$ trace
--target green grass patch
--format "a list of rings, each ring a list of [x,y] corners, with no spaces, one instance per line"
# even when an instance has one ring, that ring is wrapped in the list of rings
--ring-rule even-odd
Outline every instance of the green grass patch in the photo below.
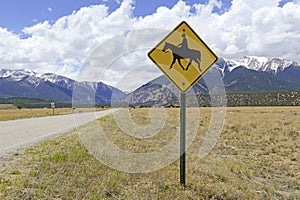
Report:
[[[55,154],[51,156],[50,161],[59,163],[60,162],[64,163],[67,162],[69,158],[68,159],[68,154],[59,153],[55,153]]]
[[[13,175],[17,175],[21,174],[21,172],[17,170],[14,170],[9,173]]]

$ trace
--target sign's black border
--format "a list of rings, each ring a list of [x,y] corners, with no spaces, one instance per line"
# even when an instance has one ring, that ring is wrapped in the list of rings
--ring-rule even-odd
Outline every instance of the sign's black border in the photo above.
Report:
[[[148,56],[157,66],[173,83],[182,93],[185,93],[198,82],[209,69],[218,61],[218,57],[210,48],[198,35],[191,27],[186,21],[183,21],[178,25],[162,40],[150,51],[148,52]],[[179,27],[183,25],[184,23],[193,33],[203,44],[210,52],[211,53],[214,55],[215,59],[212,63],[212,64],[208,66],[206,70],[185,90],[184,91],[180,89],[174,81],[163,71],[159,65],[150,55],[154,50],[158,49],[158,45],[159,47],[163,41],[167,40],[168,37],[176,31]]]

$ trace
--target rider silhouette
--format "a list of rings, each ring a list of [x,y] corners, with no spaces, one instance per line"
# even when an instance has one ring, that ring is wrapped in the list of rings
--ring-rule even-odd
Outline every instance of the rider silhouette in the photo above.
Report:
[[[162,49],[162,52],[167,52],[165,51],[170,50],[172,53],[172,62],[169,67],[169,69],[171,69],[175,63],[177,61],[180,66],[184,71],[188,71],[189,68],[193,61],[198,65],[198,68],[201,73],[200,63],[201,61],[201,52],[198,50],[193,49],[189,49],[187,40],[186,35],[185,33],[182,33],[182,41],[180,44],[176,45],[173,44],[166,41]],[[186,66],[182,65],[181,60],[183,59],[189,62],[188,63]],[[182,31],[185,32],[185,30]]]
[[[181,54],[185,51],[186,51],[190,48],[188,48],[187,38],[186,40],[186,35],[184,33],[180,36],[182,36],[182,41],[178,46],[180,50]]]

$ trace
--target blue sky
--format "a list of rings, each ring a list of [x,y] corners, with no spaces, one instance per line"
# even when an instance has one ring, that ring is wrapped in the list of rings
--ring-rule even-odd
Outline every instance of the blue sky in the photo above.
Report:
[[[14,32],[20,33],[24,27],[32,26],[37,23],[47,20],[51,22],[55,22],[59,18],[63,16],[68,15],[82,7],[91,5],[100,4],[106,4],[109,8],[109,12],[113,12],[115,10],[120,6],[120,2],[113,0],[4,0],[0,2],[0,27],[4,27]],[[176,4],[179,0],[136,0],[135,7],[133,14],[135,16],[144,16],[149,15],[155,12],[158,7],[163,6],[170,8]],[[217,7],[214,11],[218,13],[221,13],[229,9],[231,5],[231,0],[222,0],[222,6],[219,10]],[[202,3],[206,4],[210,0],[185,0],[186,4],[191,5],[195,3]],[[280,3],[281,6],[288,2],[292,2],[292,0],[282,0]]]
[[[124,90],[129,90],[155,77],[160,73],[154,66],[145,73],[133,73],[135,66],[143,64],[148,65],[152,64],[146,56],[147,52],[163,38],[162,32],[153,32],[152,28],[168,33],[183,20],[187,21],[218,56],[227,59],[237,59],[245,55],[272,57],[291,60],[300,63],[300,0],[185,0],[84,0],[2,0],[0,4],[0,69],[25,69],[43,73],[51,72],[69,77],[78,80],[99,81],[99,75],[105,71],[109,71],[102,81],[114,86],[119,84],[118,80],[124,77],[126,73],[134,74],[134,84],[128,87],[124,84]],[[113,49],[117,52],[109,56],[94,68],[83,73],[82,69],[86,66],[86,61],[97,47],[104,49]],[[114,69],[107,66],[112,60],[120,66]],[[144,49],[146,52],[139,52],[138,49]],[[120,53],[125,56],[116,58]],[[143,30],[138,33],[134,30]],[[129,44],[123,41],[131,41]],[[104,46],[108,43],[112,46]],[[125,37],[120,39],[120,35]]]
[[[104,1],[102,0],[5,0],[0,2],[0,27],[8,28],[8,30],[18,33],[22,33],[21,32],[24,27],[34,26],[33,25],[46,20],[53,23],[62,16],[69,15],[74,11],[79,10],[81,7],[98,4],[104,4],[108,6],[110,13],[116,10],[120,6],[120,2],[113,0]],[[163,6],[170,8],[174,6],[179,0],[136,0],[133,15],[137,17],[142,16],[150,15],[154,13],[158,7]],[[221,8],[214,11],[216,12],[221,12],[225,10],[230,8],[231,4],[231,0],[223,0],[222,3],[223,4]],[[186,4],[191,5],[195,3],[202,3],[207,4],[209,0],[185,0]]]

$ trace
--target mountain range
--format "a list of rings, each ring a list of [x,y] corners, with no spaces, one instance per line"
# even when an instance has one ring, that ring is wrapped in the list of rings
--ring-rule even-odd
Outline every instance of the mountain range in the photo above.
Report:
[[[216,64],[216,66],[222,75],[222,77],[226,90],[232,92],[236,91],[249,92],[259,92],[282,91],[300,91],[300,66],[297,62],[289,61],[284,59],[260,57],[254,56],[246,56],[236,60],[228,60],[220,59]]]
[[[205,81],[205,76],[215,72],[218,71],[223,82],[226,93],[257,92],[277,92],[296,91],[300,91],[300,65],[296,62],[283,59],[252,56],[245,56],[236,60],[228,60],[220,58],[214,66],[204,76],[204,77],[192,87],[194,94],[208,94],[209,90]],[[162,104],[162,105],[171,100],[176,96],[178,97],[177,91],[169,80],[165,76],[161,76],[140,87],[126,97],[126,101],[132,104],[137,104],[141,103],[145,104],[150,103],[148,104],[154,103],[159,105]]]
[[[74,98],[72,100],[73,91],[76,87],[76,94],[80,96],[77,98],[75,103],[79,103],[79,97],[81,103],[87,102],[86,104],[94,103],[99,104],[111,104],[111,97],[113,93],[121,99],[125,97],[124,93],[116,88],[105,84],[101,82],[86,82],[88,81],[78,82],[69,78],[51,73],[39,74],[33,71],[27,70],[18,70],[0,69],[0,97],[3,98],[16,97],[35,98],[48,99],[53,101],[62,102],[66,102],[71,103]]]
[[[0,98],[15,97],[41,98],[61,102],[72,102],[73,89],[75,88],[80,93],[81,102],[90,102],[91,97],[97,104],[111,104],[111,99],[112,93],[118,101],[124,101],[132,103],[158,103],[163,104],[176,97],[176,90],[172,83],[163,75],[143,85],[129,94],[124,93],[118,89],[100,82],[79,82],[69,78],[51,73],[41,74],[28,70],[20,70],[0,69]],[[219,73],[227,93],[251,92],[300,91],[300,65],[296,62],[283,59],[252,56],[246,56],[235,60],[229,60],[221,58],[218,61],[207,73],[208,74],[215,70]],[[209,91],[205,81],[205,77],[193,86],[193,91],[197,94],[207,94]]]

